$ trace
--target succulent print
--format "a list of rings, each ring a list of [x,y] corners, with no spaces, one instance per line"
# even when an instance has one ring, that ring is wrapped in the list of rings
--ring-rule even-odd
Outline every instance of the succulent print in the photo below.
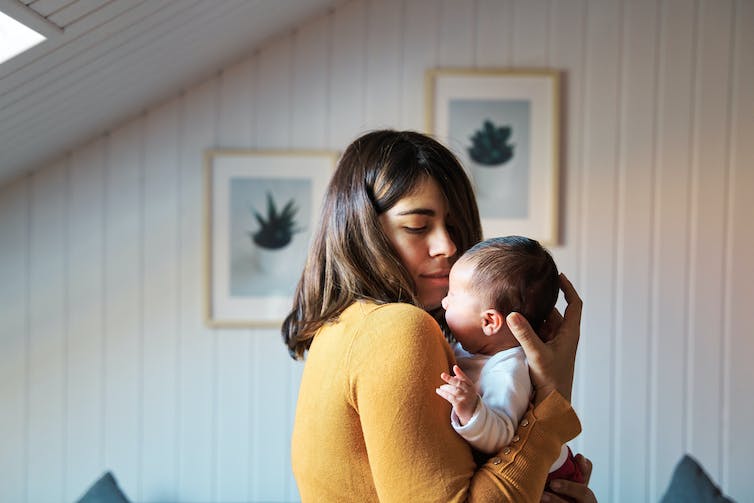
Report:
[[[285,205],[279,214],[271,193],[267,192],[267,216],[265,218],[255,211],[253,213],[261,227],[257,232],[249,233],[255,243],[262,248],[273,250],[279,249],[284,247],[290,243],[294,234],[303,230],[296,227],[296,222],[294,217],[298,210],[293,198]]]
[[[485,120],[481,129],[477,130],[471,138],[472,144],[468,149],[469,155],[473,161],[483,166],[493,167],[501,165],[509,161],[514,156],[514,144],[509,143],[512,131],[510,126],[504,126],[498,127],[489,120]]]

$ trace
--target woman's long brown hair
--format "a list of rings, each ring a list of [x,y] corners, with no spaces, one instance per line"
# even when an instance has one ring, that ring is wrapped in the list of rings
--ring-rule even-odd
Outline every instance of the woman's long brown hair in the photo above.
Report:
[[[434,139],[417,132],[383,130],[368,133],[358,138],[346,149],[330,182],[325,197],[321,216],[304,269],[296,289],[292,309],[282,324],[282,336],[293,359],[302,359],[318,329],[326,322],[337,319],[341,312],[357,300],[369,300],[379,303],[404,302],[419,305],[414,284],[380,225],[379,216],[408,194],[423,180],[429,177],[438,183],[448,203],[448,231],[456,246],[458,256],[481,239],[481,226],[476,203],[469,179],[452,153]]]

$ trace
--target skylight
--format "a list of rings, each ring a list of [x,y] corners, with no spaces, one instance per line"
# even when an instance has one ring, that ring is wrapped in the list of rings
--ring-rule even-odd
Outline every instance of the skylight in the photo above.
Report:
[[[27,50],[45,40],[44,36],[0,11],[0,64]]]

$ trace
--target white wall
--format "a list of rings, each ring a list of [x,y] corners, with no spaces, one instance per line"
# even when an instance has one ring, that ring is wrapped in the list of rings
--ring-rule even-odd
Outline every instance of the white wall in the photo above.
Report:
[[[209,147],[312,148],[341,149],[362,130],[384,126],[421,129],[424,123],[423,74],[430,67],[552,67],[565,72],[561,212],[563,245],[554,250],[559,266],[573,279],[586,303],[574,401],[585,429],[575,445],[594,461],[593,487],[601,501],[657,501],[680,454],[692,452],[729,494],[741,501],[754,500],[749,465],[754,446],[754,371],[751,366],[754,286],[754,225],[754,58],[754,4],[746,0],[520,0],[512,1],[356,0],[272,42],[246,60],[53,164],[0,190],[0,501],[31,502],[73,501],[104,469],[112,469],[129,496],[138,501],[292,501],[298,497],[289,469],[288,438],[301,367],[290,360],[275,330],[209,330],[202,324],[203,208],[202,151]]]

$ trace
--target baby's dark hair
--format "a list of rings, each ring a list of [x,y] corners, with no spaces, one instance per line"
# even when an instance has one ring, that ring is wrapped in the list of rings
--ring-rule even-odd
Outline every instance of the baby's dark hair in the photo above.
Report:
[[[477,244],[467,251],[460,259],[475,267],[471,280],[473,290],[482,300],[505,316],[514,311],[523,315],[536,332],[556,305],[559,292],[559,274],[551,254],[535,240],[520,236],[509,236],[488,239]]]

